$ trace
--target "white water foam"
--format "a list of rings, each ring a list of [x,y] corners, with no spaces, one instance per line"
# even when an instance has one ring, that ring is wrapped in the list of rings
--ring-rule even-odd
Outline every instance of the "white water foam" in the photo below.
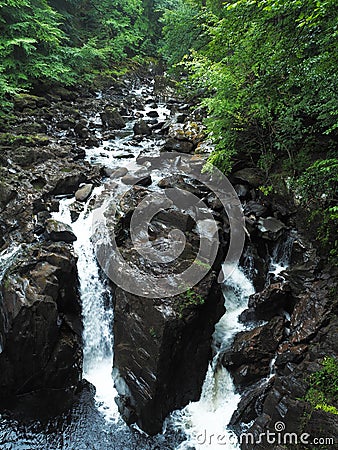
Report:
[[[78,269],[80,285],[84,331],[83,335],[84,341],[84,365],[83,376],[96,387],[96,400],[98,408],[105,416],[109,420],[117,421],[119,416],[117,406],[114,400],[117,394],[112,376],[113,356],[112,328],[113,310],[105,305],[108,292],[103,280],[100,276],[99,270],[91,240],[92,213],[88,209],[89,202],[75,223],[71,223],[71,219],[69,207],[75,199],[65,199],[60,202],[60,211],[52,216],[58,220],[71,226],[78,240],[74,242],[74,249],[78,257]],[[92,196],[99,194],[102,188],[95,188]]]
[[[225,306],[227,310],[216,326],[213,338],[213,347],[215,355],[209,367],[204,383],[200,401],[191,403],[181,411],[174,412],[171,417],[175,425],[186,434],[187,440],[178,446],[177,450],[191,449],[193,446],[196,450],[209,449],[219,449],[222,441],[222,448],[229,449],[238,449],[237,438],[233,432],[227,429],[230,420],[240,400],[240,396],[236,391],[230,374],[220,363],[219,358],[222,351],[230,346],[235,335],[245,327],[238,320],[238,316],[247,306],[249,295],[255,292],[251,283],[241,270],[237,268],[226,282],[224,289]]]

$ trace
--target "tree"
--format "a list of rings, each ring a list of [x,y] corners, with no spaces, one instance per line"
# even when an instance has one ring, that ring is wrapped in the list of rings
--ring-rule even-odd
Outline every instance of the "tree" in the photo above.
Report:
[[[0,55],[1,59],[0,72],[0,97],[8,94],[12,94],[25,87],[35,80],[58,80],[66,78],[69,70],[61,60],[59,51],[65,36],[59,27],[60,17],[44,0],[12,0],[10,1],[0,1]]]

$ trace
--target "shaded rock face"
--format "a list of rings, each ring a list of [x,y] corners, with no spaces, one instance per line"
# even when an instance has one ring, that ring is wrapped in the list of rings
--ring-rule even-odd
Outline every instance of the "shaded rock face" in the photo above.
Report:
[[[53,244],[49,246],[40,246],[32,247],[24,252],[6,273],[2,285],[0,308],[1,312],[0,329],[1,342],[0,365],[0,398],[26,393],[41,389],[51,389],[74,390],[81,378],[82,370],[82,325],[80,317],[81,308],[78,287],[76,260],[70,248],[63,245]]]
[[[234,342],[230,349],[226,351],[223,357],[223,364],[233,375],[236,385],[244,385],[269,375],[270,363],[276,351],[279,344],[283,340],[284,324],[284,319],[280,317],[276,317],[269,323],[249,331],[242,332],[236,335]]]
[[[310,375],[321,368],[320,363],[325,356],[334,356],[338,354],[337,341],[335,337],[338,324],[337,314],[338,298],[336,289],[338,277],[337,269],[320,266],[311,245],[307,243],[303,252],[302,261],[299,252],[299,239],[295,241],[296,249],[290,249],[290,266],[278,277],[249,299],[249,309],[242,314],[242,321],[254,323],[260,319],[268,320],[266,324],[238,334],[230,350],[223,355],[223,363],[233,375],[235,382],[243,396],[231,420],[231,426],[238,435],[242,433],[242,424],[251,424],[247,431],[258,438],[261,433],[275,432],[275,422],[284,422],[286,433],[295,433],[299,436],[303,433],[307,433],[312,437],[335,437],[337,433],[337,419],[333,414],[314,409],[305,399],[309,386]],[[264,381],[270,369],[269,364],[275,356],[272,378]],[[261,443],[257,443],[254,448],[265,450],[268,443],[263,439]],[[241,448],[247,450],[252,450],[252,444],[243,442]],[[291,264],[294,258],[297,264]],[[279,446],[271,446],[277,450]],[[303,238],[302,245],[306,242]]]
[[[315,409],[305,399],[309,386],[309,377],[313,372],[321,369],[321,362],[325,356],[334,356],[338,354],[336,334],[338,302],[337,289],[338,274],[335,268],[327,267],[325,261],[320,261],[316,247],[307,238],[307,229],[302,233],[293,231],[302,219],[288,199],[275,195],[262,195],[258,188],[263,182],[262,173],[253,168],[244,168],[230,175],[232,182],[237,183],[237,191],[242,199],[246,218],[247,241],[240,263],[252,279],[257,292],[249,298],[248,309],[241,314],[240,320],[250,328],[235,337],[231,348],[224,353],[222,362],[232,374],[236,387],[241,393],[241,400],[230,422],[231,428],[240,436],[244,428],[255,437],[256,443],[242,443],[241,448],[247,450],[269,448],[279,450],[286,447],[276,444],[269,444],[266,439],[259,439],[261,433],[276,433],[275,422],[284,422],[286,433],[309,433],[311,437],[330,437],[337,439],[337,416]],[[283,265],[286,269],[275,271],[274,261]],[[315,447],[305,446],[310,449]]]
[[[115,306],[114,323],[114,367],[116,371],[115,383],[119,396],[117,402],[121,415],[128,424],[136,422],[143,430],[152,435],[161,431],[164,420],[171,411],[183,407],[191,401],[198,401],[211,355],[211,342],[215,324],[224,313],[224,300],[217,278],[224,256],[225,243],[220,239],[222,244],[212,270],[190,291],[173,297],[153,299],[135,295],[116,287],[114,301]],[[185,233],[187,242],[183,253],[172,263],[153,262],[147,269],[155,276],[181,272],[193,262],[198,252],[199,242],[196,238],[194,229],[195,223],[188,214],[172,207],[157,214],[149,225],[150,238],[164,241],[172,229],[178,228]],[[141,268],[143,260],[133,248],[128,229],[128,225],[133,211],[148,192],[144,187],[134,186],[122,200],[120,206],[119,232],[115,238],[124,259]]]
[[[282,314],[284,310],[291,313],[294,301],[290,293],[291,290],[289,284],[282,281],[277,283],[273,283],[269,285],[260,292],[256,294],[254,294],[250,297],[248,306],[253,309],[256,316],[259,319],[267,320],[273,317],[278,313]]]
[[[135,124],[133,128],[134,134],[137,135],[151,135],[152,132],[151,129],[147,123],[142,119],[135,123]]]
[[[70,226],[66,224],[57,221],[53,219],[47,219],[46,224],[46,233],[48,238],[53,241],[56,242],[62,241],[68,243],[72,243],[77,239]]]
[[[116,290],[115,303],[114,334],[115,340],[114,367],[119,371],[116,381],[116,387],[121,396],[118,402],[120,412],[127,423],[136,423],[149,434],[155,434],[161,431],[164,420],[171,411],[183,407],[191,401],[195,401],[199,399],[209,360],[211,356],[211,336],[214,329],[214,325],[224,312],[221,292],[214,273],[198,287],[196,292],[206,294],[206,300],[204,305],[192,307],[181,316],[173,308],[171,299],[161,299],[157,302],[151,299],[133,296],[119,289]]]
[[[124,120],[120,114],[115,108],[110,106],[106,106],[104,110],[101,114],[101,117],[103,125],[107,128],[115,130],[116,129],[120,129],[125,128],[126,124]]]

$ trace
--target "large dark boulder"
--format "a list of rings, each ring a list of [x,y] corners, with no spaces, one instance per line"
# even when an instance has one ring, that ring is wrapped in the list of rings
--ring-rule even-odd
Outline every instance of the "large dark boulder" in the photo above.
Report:
[[[273,217],[262,218],[262,216],[258,221],[258,229],[263,239],[272,240],[272,241],[276,241],[282,236],[283,232],[286,228],[284,223],[277,219]]]
[[[291,313],[293,304],[293,299],[290,287],[288,283],[281,281],[282,282],[273,283],[269,285],[260,292],[252,295],[249,299],[249,308],[253,308],[257,318],[267,320],[278,314],[282,314],[285,310]]]
[[[268,375],[270,368],[270,363],[275,353],[280,342],[282,341],[284,328],[284,319],[280,317],[273,319],[265,325],[253,329],[249,331],[244,331],[237,334],[231,348],[224,353],[222,360],[223,365],[231,372],[237,385],[242,385],[249,384]]]
[[[6,183],[0,182],[0,211],[4,209],[6,207],[9,202],[16,198],[17,194],[17,192],[13,189]]]
[[[163,148],[164,151],[172,151],[184,153],[190,153],[192,152],[194,148],[194,144],[191,142],[187,140],[181,140],[174,138],[169,138],[164,145]]]
[[[50,218],[46,222],[46,234],[49,239],[55,242],[61,242],[71,243],[77,240],[76,236],[73,232],[71,227],[68,225]]]
[[[107,106],[101,114],[101,118],[102,120],[103,126],[109,129],[115,130],[125,128],[126,124],[124,120],[116,108],[109,106]]]
[[[118,374],[115,383],[119,396],[117,402],[123,418],[128,424],[136,422],[143,430],[152,435],[161,431],[164,420],[170,412],[199,399],[211,354],[211,345],[214,326],[224,312],[224,301],[220,285],[217,280],[224,256],[224,244],[221,237],[221,243],[213,267],[200,263],[207,267],[205,276],[197,285],[174,297],[150,298],[128,292],[120,287],[115,287],[114,340],[114,367]],[[199,242],[194,226],[194,222],[188,214],[171,207],[155,215],[148,226],[149,241],[156,240],[157,246],[166,245],[167,234],[176,229],[182,230],[186,238],[185,248],[173,262],[147,260],[134,249],[129,230],[131,217],[136,207],[150,193],[144,187],[134,186],[122,199],[118,207],[119,217],[116,228],[116,241],[124,260],[141,271],[138,278],[142,279],[142,270],[152,274],[153,287],[147,284],[147,289],[152,290],[165,277],[182,272],[193,264],[198,252]],[[152,198],[152,207],[156,202],[156,198]]]
[[[203,296],[206,302],[202,305],[192,305],[182,308],[171,299],[161,299],[155,300],[132,295],[117,287],[115,297],[114,336],[114,366],[120,374],[115,383],[120,396],[117,402],[120,412],[127,423],[136,422],[143,430],[152,435],[161,431],[164,419],[173,410],[184,407],[191,401],[197,401],[201,394],[201,390],[211,356],[211,342],[215,324],[224,312],[222,294],[216,274],[213,273],[197,286],[196,294]],[[184,303],[184,297],[178,301]]]
[[[49,106],[51,104],[50,103],[46,98],[28,94],[21,93],[14,97],[14,106],[16,110],[21,112],[25,110],[26,109],[35,109],[38,107],[40,108],[45,106]]]
[[[82,173],[76,173],[74,174],[68,175],[58,179],[56,183],[54,188],[51,193],[55,195],[61,195],[74,194],[78,189],[81,183],[83,183],[87,181],[87,177]]]
[[[262,185],[264,184],[265,179],[264,175],[262,171],[256,168],[252,168],[248,167],[237,171],[231,175],[235,183],[245,183],[250,186],[257,188]]]
[[[42,389],[60,389],[73,391],[81,378],[82,368],[82,337],[81,310],[78,286],[76,259],[69,247],[54,244],[48,247],[36,247],[25,251],[7,271],[3,279],[0,300],[1,315],[0,326],[1,345],[0,350],[0,398],[23,394]]]
[[[152,131],[148,124],[142,119],[141,119],[135,123],[133,129],[135,135],[146,135],[148,136],[152,134]]]

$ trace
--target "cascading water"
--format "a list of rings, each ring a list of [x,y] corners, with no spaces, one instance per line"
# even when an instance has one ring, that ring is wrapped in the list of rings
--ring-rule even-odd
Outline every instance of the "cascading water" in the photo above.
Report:
[[[17,256],[20,251],[21,247],[20,245],[18,246],[14,245],[12,246],[7,248],[1,252],[0,253],[0,281],[1,281],[6,271],[11,265],[13,261],[13,259]]]
[[[201,397],[198,402],[191,403],[181,411],[173,412],[172,419],[176,426],[183,430],[188,439],[178,446],[177,450],[184,450],[193,447],[197,449],[219,449],[220,441],[224,449],[238,449],[236,436],[227,427],[240,399],[240,395],[235,392],[235,387],[229,373],[220,363],[220,355],[231,343],[235,335],[245,327],[238,320],[239,315],[247,306],[248,298],[254,291],[252,284],[240,269],[236,268],[229,279],[225,283],[223,289],[225,301],[226,312],[216,326],[213,338],[213,346],[215,355],[209,367],[203,387]]]
[[[113,314],[105,283],[100,274],[90,238],[92,219],[91,203],[87,202],[85,209],[74,223],[71,222],[70,208],[75,199],[63,199],[60,203],[60,212],[54,214],[54,218],[70,225],[77,237],[74,248],[78,256],[78,265],[83,313],[84,335],[84,377],[96,387],[95,405],[84,395],[69,413],[52,420],[45,426],[34,424],[20,427],[16,421],[0,419],[0,448],[6,450],[60,449],[65,450],[82,450],[90,448],[94,450],[131,450],[136,448],[142,450],[182,450],[194,447],[198,450],[218,448],[217,436],[224,436],[222,443],[223,448],[230,449],[238,448],[236,436],[226,428],[241,396],[236,392],[230,373],[220,364],[220,355],[232,342],[236,333],[244,329],[243,325],[239,323],[238,316],[247,306],[248,298],[254,291],[252,284],[240,269],[236,269],[224,285],[225,304],[227,311],[216,326],[213,338],[214,357],[207,372],[200,401],[189,404],[184,410],[175,412],[167,419],[164,433],[151,437],[127,427],[119,416],[114,400],[116,393],[111,375],[113,358],[112,325]],[[113,141],[104,141],[100,147],[86,149],[86,160],[93,164],[99,164],[112,169],[122,165],[132,171],[136,157],[144,150],[149,155],[159,150],[154,140],[145,138],[139,144],[133,140],[133,127],[134,121],[130,121]],[[169,112],[164,105],[159,104],[156,110],[159,115],[159,120],[165,120]],[[151,95],[151,90],[143,89],[133,90],[133,95],[145,97]],[[0,255],[0,263],[9,262],[12,254]],[[100,194],[102,188],[95,188],[92,197]],[[147,105],[144,114],[152,108]],[[89,118],[95,122],[99,118]]]
[[[74,249],[78,257],[77,263],[79,276],[84,332],[84,361],[83,376],[96,387],[96,399],[100,409],[109,420],[118,418],[117,408],[114,398],[116,394],[111,374],[113,362],[112,322],[113,318],[113,311],[111,307],[106,307],[106,298],[109,293],[100,274],[93,247],[90,232],[92,221],[92,214],[88,207],[89,203],[77,220],[72,225],[69,207],[75,200],[62,200],[59,212],[54,214],[54,218],[71,226],[77,238],[74,244]],[[92,195],[100,194],[101,188],[97,188]]]
[[[293,244],[296,238],[295,232],[291,231],[287,236],[278,243],[275,248],[272,255],[270,263],[269,273],[276,277],[281,275],[279,274],[288,267],[290,261],[291,253],[293,246]]]
[[[0,283],[1,283],[6,271],[11,265],[16,257],[20,252],[21,248],[21,246],[12,245],[1,252],[0,253]],[[2,352],[3,348],[3,337],[0,333],[0,353]],[[0,303],[2,294],[0,288]],[[0,310],[0,314],[2,314],[1,309]]]

